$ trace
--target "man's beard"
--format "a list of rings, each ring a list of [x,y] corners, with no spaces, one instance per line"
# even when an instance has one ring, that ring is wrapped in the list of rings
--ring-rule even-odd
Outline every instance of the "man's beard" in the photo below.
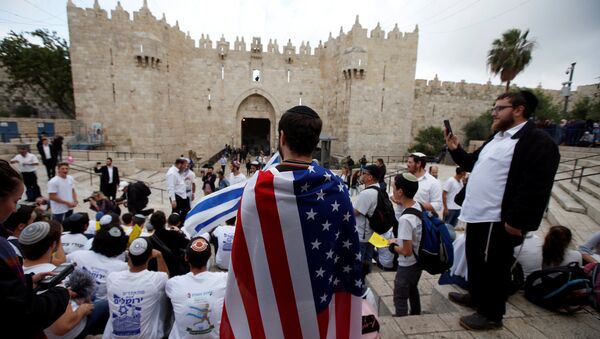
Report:
[[[503,132],[507,130],[512,127],[515,121],[514,116],[510,115],[505,118],[503,118],[499,119],[492,123],[492,129],[496,131],[501,131]]]

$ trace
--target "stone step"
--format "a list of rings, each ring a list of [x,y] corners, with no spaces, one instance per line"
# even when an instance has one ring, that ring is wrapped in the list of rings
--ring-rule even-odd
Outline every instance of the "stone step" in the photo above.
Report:
[[[585,178],[585,181],[589,182],[590,184],[595,186],[600,187],[600,176],[590,176]]]
[[[581,190],[582,190],[593,196],[600,201],[600,186],[593,184],[588,180],[583,180],[581,186]],[[600,177],[600,174],[599,176],[596,177]]]
[[[562,208],[568,211],[585,214],[587,209],[578,202],[567,192],[559,185],[555,184],[552,190],[551,194],[553,198],[557,201]],[[561,181],[557,183],[562,183]]]
[[[574,199],[586,209],[586,214],[592,219],[598,223],[600,223],[600,201],[594,196],[582,190],[577,192],[577,186],[569,181],[562,181],[558,183],[559,187],[570,194]]]
[[[600,230],[600,225],[585,214],[570,212],[563,209],[554,198],[551,198],[546,216],[548,227],[546,225],[542,225],[536,234],[542,238],[544,238],[549,226],[556,225],[563,225],[568,227],[572,230],[573,244],[576,247],[582,244],[590,238],[594,234]]]

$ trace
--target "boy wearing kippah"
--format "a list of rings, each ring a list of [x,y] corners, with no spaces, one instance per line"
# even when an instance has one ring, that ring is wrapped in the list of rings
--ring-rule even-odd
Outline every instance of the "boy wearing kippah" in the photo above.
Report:
[[[162,338],[164,334],[164,324],[167,308],[164,289],[168,278],[168,270],[161,253],[153,248],[151,243],[147,238],[141,237],[132,241],[128,253],[129,270],[110,273],[107,279],[107,296],[110,314],[104,333],[103,338],[125,337],[132,338]],[[148,262],[151,258],[157,258],[159,272],[147,271]]]
[[[404,316],[409,315],[407,301],[410,303],[410,315],[419,315],[421,311],[420,297],[418,289],[418,284],[422,271],[414,254],[418,252],[422,231],[422,221],[417,215],[405,213],[407,209],[415,209],[422,213],[421,205],[413,200],[419,186],[418,179],[412,174],[407,172],[397,175],[394,179],[393,192],[394,200],[404,207],[404,213],[400,216],[399,221],[397,238],[390,240],[389,250],[398,254],[398,268],[394,283],[394,296],[395,316]]]

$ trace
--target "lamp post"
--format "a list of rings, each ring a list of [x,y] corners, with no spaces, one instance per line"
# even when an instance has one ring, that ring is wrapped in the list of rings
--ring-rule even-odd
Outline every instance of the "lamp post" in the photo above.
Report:
[[[565,97],[565,100],[563,112],[563,116],[566,117],[567,113],[569,98],[571,94],[571,88],[574,70],[576,64],[577,63],[573,62],[570,67],[566,70],[565,74],[569,74],[569,81],[565,82],[563,82],[563,86],[561,95]]]

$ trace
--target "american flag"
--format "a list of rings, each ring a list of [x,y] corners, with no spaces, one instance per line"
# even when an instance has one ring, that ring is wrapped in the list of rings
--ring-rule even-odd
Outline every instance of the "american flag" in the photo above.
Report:
[[[243,193],[237,221],[220,332],[222,338],[357,338],[361,336],[361,296],[362,287],[359,245],[352,205],[346,188],[338,177],[313,162],[308,168],[285,172],[280,172],[275,168],[260,172],[248,181]]]

